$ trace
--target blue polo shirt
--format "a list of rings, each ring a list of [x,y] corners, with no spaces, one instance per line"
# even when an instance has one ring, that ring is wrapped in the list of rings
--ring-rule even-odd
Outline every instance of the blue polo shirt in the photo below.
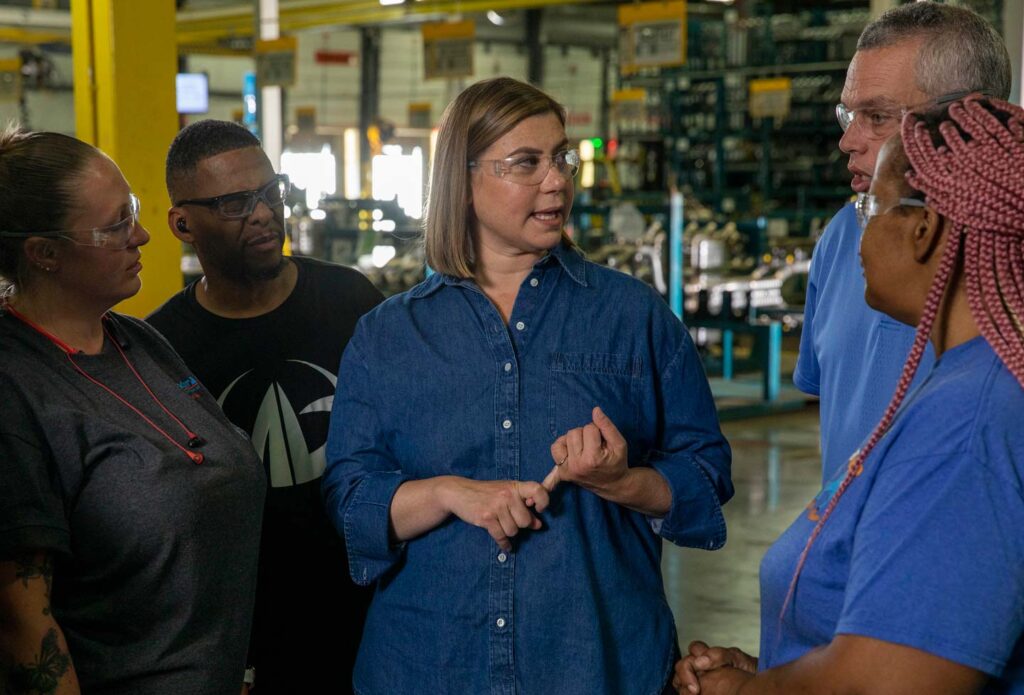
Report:
[[[761,564],[761,669],[782,665],[828,643],[838,634],[858,635],[912,647],[989,674],[994,679],[983,692],[1024,694],[1024,426],[1024,388],[1000,361],[986,341],[979,337],[945,352],[919,389],[909,396],[890,429],[865,461],[862,470],[840,499],[810,551],[792,600],[780,622],[780,611],[799,558],[818,516],[835,493],[846,470],[839,471],[795,522],[769,550]]]
[[[820,397],[820,417],[823,482],[831,479],[847,462],[879,422],[894,392],[914,338],[915,329],[869,307],[864,300],[865,282],[859,259],[861,231],[852,202],[844,206],[831,221],[815,248],[810,271],[798,362],[793,379],[800,391]],[[914,382],[918,383],[934,362],[934,352],[929,344]]]
[[[686,329],[650,287],[622,273],[586,262],[575,250],[558,247],[536,265],[521,286],[508,325],[474,282],[436,274],[409,292],[386,301],[363,318],[342,359],[332,415],[323,487],[329,516],[346,539],[353,579],[362,584],[377,581],[354,676],[355,690],[363,695],[422,692],[485,695],[520,693],[660,695],[668,682],[677,653],[675,623],[665,598],[660,567],[662,540],[712,550],[726,541],[721,505],[732,495],[729,448],[721,434],[702,364]],[[553,466],[549,445],[562,433],[590,422],[592,407],[601,406],[627,439],[630,466],[650,466],[662,475],[673,493],[671,509],[663,519],[653,520],[569,483],[556,488],[541,531],[520,531],[510,552],[501,551],[485,530],[453,518],[420,537],[396,546],[389,541],[389,508],[396,489],[406,480],[452,475],[476,479],[541,481]]]

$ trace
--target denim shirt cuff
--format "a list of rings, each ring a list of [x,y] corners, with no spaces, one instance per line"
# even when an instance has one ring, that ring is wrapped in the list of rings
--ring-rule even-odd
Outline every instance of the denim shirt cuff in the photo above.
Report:
[[[390,535],[390,508],[392,499],[398,487],[410,477],[399,472],[371,472],[358,484],[344,519],[344,535],[348,551],[351,577],[358,585],[368,585],[380,577],[398,561],[404,551],[405,545],[392,543]]]
[[[715,550],[724,546],[726,538],[726,525],[718,492],[696,457],[686,454],[670,455],[655,451],[650,457],[650,465],[666,479],[672,494],[672,503],[667,515],[662,519],[650,518],[651,527],[658,535],[679,546],[710,550]]]

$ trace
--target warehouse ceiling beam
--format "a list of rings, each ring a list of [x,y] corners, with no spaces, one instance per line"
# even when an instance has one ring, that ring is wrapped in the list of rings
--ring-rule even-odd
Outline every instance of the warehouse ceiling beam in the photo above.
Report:
[[[43,31],[30,29],[0,26],[0,43],[22,44],[68,44],[70,40],[70,31],[64,32]]]
[[[499,11],[536,9],[555,6],[580,5],[582,0],[421,0],[398,6],[381,6],[378,0],[353,0],[342,3],[310,2],[282,2],[280,23],[282,33],[288,33],[321,27],[352,26],[429,21],[455,14],[485,13],[489,10]],[[249,3],[208,10],[188,10],[178,13],[176,25],[178,44],[182,53],[198,53],[232,55],[250,55],[254,28],[253,7]],[[71,15],[68,11],[9,7],[0,7],[0,43],[34,44],[49,43],[71,43]],[[593,4],[583,0],[583,4]]]
[[[563,5],[579,5],[581,0],[425,0],[398,6],[383,6],[376,0],[353,0],[343,3],[282,3],[280,20],[282,32],[287,33],[320,27],[382,24],[431,19],[446,15],[484,13],[490,10],[521,10]],[[215,10],[186,11],[179,14],[178,27],[178,41],[183,47],[195,44],[209,44],[233,37],[252,36],[252,8],[246,4]]]
[[[66,11],[35,9],[24,7],[0,7],[0,43],[31,44],[69,43],[71,34],[71,20],[70,13]]]

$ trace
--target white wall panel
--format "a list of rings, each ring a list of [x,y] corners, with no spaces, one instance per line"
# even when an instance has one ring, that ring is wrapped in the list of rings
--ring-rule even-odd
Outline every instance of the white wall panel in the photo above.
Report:
[[[602,71],[600,54],[586,48],[545,47],[544,88],[556,99],[565,106],[568,112],[568,122],[567,133],[570,138],[583,138],[597,136],[600,120]]]
[[[295,86],[287,90],[285,123],[295,123],[296,108],[309,107],[315,108],[318,124],[344,127],[358,125],[360,82],[360,70],[359,63],[360,35],[357,29],[330,30],[298,33],[297,82]],[[354,60],[348,65],[316,63],[315,54],[319,51],[346,51],[354,54]]]
[[[254,60],[250,57],[201,55],[194,55],[187,58],[188,72],[205,72],[208,76],[211,91],[236,93],[240,95],[243,88],[243,77],[246,72],[251,72],[255,70]]]
[[[422,37],[418,26],[384,28],[381,33],[380,90],[380,115],[400,127],[409,126],[409,104],[414,103],[431,103],[431,122],[436,125],[446,105],[463,89],[477,80],[504,75],[525,80],[528,62],[525,48],[522,44],[478,41],[474,47],[474,76],[461,79],[424,79]],[[286,123],[295,124],[297,107],[315,108],[318,124],[336,127],[350,127],[358,124],[360,89],[360,70],[359,63],[360,35],[357,28],[298,33],[297,84],[286,91]],[[586,48],[547,47],[544,51],[545,88],[570,109],[570,137],[588,137],[596,134],[600,120],[601,62],[599,55]],[[241,94],[243,74],[253,69],[253,61],[249,58],[214,56],[189,57],[189,70],[209,72],[211,91]],[[228,96],[211,98],[211,111],[206,117],[229,119],[241,105]],[[321,64],[314,61],[317,50],[350,51],[356,55],[351,65]]]

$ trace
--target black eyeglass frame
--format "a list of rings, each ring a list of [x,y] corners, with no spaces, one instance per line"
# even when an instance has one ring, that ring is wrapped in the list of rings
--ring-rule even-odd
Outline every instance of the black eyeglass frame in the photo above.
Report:
[[[266,184],[255,190],[239,191],[208,198],[187,199],[175,202],[174,207],[189,205],[211,208],[219,216],[225,219],[242,219],[252,214],[261,199],[270,209],[283,205],[291,188],[290,178],[285,174],[278,174]],[[245,211],[235,214],[228,214],[223,211],[223,203],[226,201],[248,199]],[[276,186],[281,187],[281,199],[277,202],[268,201],[266,194]]]

